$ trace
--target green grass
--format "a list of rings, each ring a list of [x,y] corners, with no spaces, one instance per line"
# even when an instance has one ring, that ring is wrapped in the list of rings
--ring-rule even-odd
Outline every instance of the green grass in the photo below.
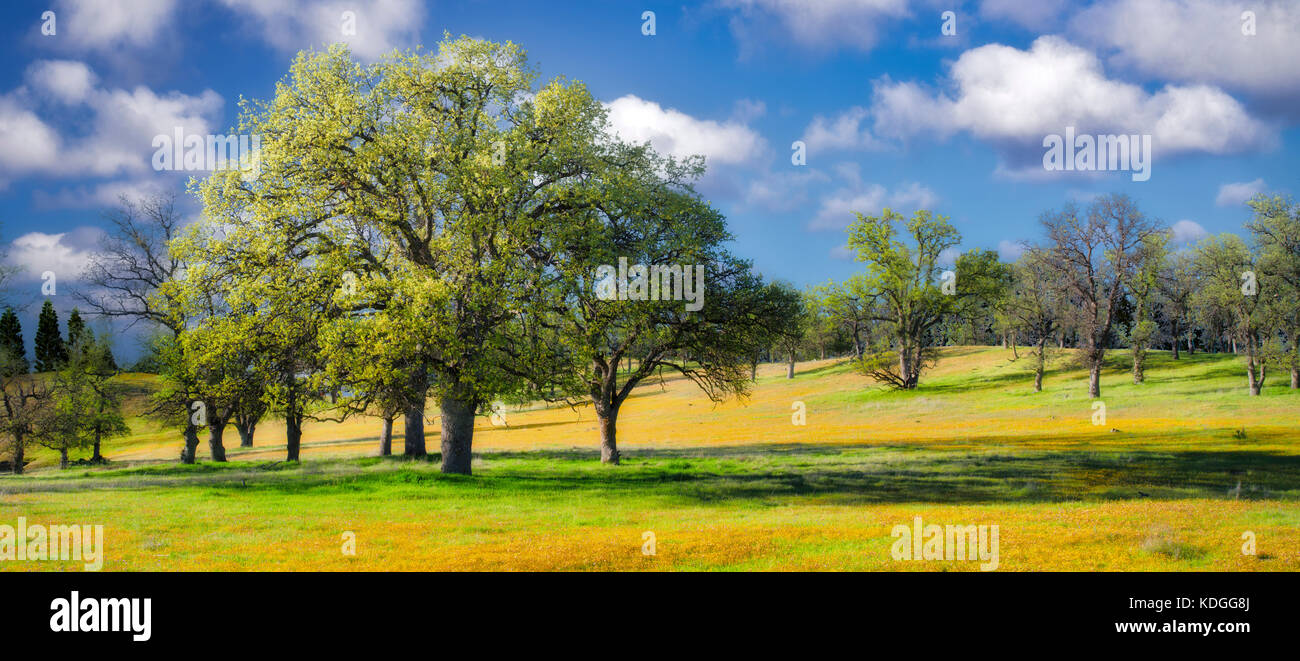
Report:
[[[314,456],[308,451],[301,463],[256,458],[188,466],[158,461],[118,462],[105,467],[37,470],[24,477],[0,476],[0,524],[24,516],[31,522],[105,524],[108,569],[333,570],[363,569],[756,570],[776,569],[973,570],[965,562],[898,563],[890,558],[891,528],[921,515],[927,522],[1001,526],[1001,570],[1297,570],[1300,541],[1300,400],[1274,377],[1262,398],[1247,398],[1233,357],[1200,355],[1176,361],[1156,353],[1143,386],[1126,383],[1121,354],[1103,383],[1109,424],[1095,428],[1080,374],[1057,365],[1041,393],[1033,393],[1022,363],[1000,349],[952,349],[917,392],[899,393],[876,389],[841,364],[804,365],[794,381],[772,368],[761,376],[749,405],[710,408],[682,384],[645,388],[626,420],[626,460],[618,468],[599,464],[588,422],[561,422],[568,411],[537,410],[519,414],[510,430],[485,429],[473,477],[442,475],[435,455],[422,461],[354,455]],[[790,426],[790,400],[807,403],[809,426]],[[76,563],[0,564],[0,570],[72,568]],[[357,534],[358,553],[344,556],[340,539],[345,530]],[[1241,538],[1248,531],[1258,538],[1258,555],[1242,555]],[[643,534],[656,536],[657,554],[642,555]],[[548,441],[536,449],[519,449],[518,437]],[[323,427],[311,442],[334,442]],[[127,438],[126,448],[156,442]],[[643,443],[637,435],[667,439]]]

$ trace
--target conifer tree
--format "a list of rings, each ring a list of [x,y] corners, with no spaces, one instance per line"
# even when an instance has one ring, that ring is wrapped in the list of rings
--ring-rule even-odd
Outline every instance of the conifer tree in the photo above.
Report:
[[[66,347],[60,333],[57,315],[51,303],[47,299],[43,306],[38,319],[38,326],[34,342],[35,367],[37,372],[51,372],[57,370],[65,364],[68,357]]]

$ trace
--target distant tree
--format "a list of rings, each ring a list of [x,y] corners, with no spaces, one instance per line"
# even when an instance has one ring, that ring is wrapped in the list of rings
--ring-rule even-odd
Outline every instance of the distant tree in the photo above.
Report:
[[[183,334],[189,322],[180,312],[175,281],[185,270],[186,264],[171,253],[170,244],[182,234],[184,224],[172,195],[159,195],[136,200],[121,198],[119,205],[103,214],[109,229],[90,258],[81,276],[85,286],[72,293],[95,316],[111,320],[124,319],[131,325],[142,322],[158,333],[149,336],[146,356],[153,355],[149,368],[170,374],[170,380],[152,396],[151,417],[172,415],[183,431],[184,446],[180,456],[182,463],[194,463],[199,439],[192,406],[199,396],[192,371],[187,366],[177,338]]]
[[[7,448],[14,474],[20,474],[24,471],[26,450],[30,443],[38,441],[43,431],[42,424],[46,418],[51,399],[50,391],[43,379],[27,374],[25,361],[6,350],[0,350],[0,439],[1,447]]]
[[[1253,396],[1259,395],[1265,379],[1267,353],[1263,345],[1270,331],[1267,300],[1274,295],[1272,278],[1266,278],[1258,267],[1259,259],[1241,238],[1233,234],[1226,233],[1218,236],[1205,237],[1196,247],[1197,266],[1202,284],[1195,297],[1195,305],[1204,309],[1221,311],[1228,320],[1227,330],[1233,340],[1245,348],[1248,392]]]
[[[886,207],[878,218],[857,213],[857,221],[848,227],[850,249],[857,253],[857,261],[867,264],[862,290],[871,298],[871,319],[882,324],[890,344],[878,348],[858,362],[860,371],[897,389],[915,389],[923,371],[937,360],[937,348],[932,341],[931,331],[967,304],[968,300],[990,290],[988,267],[997,261],[981,254],[971,255],[964,263],[960,260],[949,281],[943,281],[942,254],[960,243],[960,235],[944,216],[936,216],[928,210],[918,210],[909,221]],[[910,240],[898,238],[900,224]]]
[[[874,300],[867,288],[868,286],[862,274],[856,274],[840,283],[833,283],[827,286],[824,298],[827,315],[851,340],[854,360],[860,360],[867,345],[870,341],[869,335],[872,322],[871,305]]]
[[[1013,266],[1013,278],[1009,296],[1003,309],[1015,329],[1021,331],[1033,344],[1032,354],[1035,358],[1034,379],[1035,392],[1041,392],[1047,356],[1049,339],[1060,332],[1062,315],[1061,300],[1052,281],[1054,275],[1048,263],[1048,253],[1040,248],[1028,247]]]
[[[38,326],[34,342],[34,353],[37,372],[53,372],[64,366],[68,359],[68,352],[59,328],[59,324],[57,314],[50,301],[45,300],[38,319]]]
[[[1260,251],[1261,268],[1275,289],[1268,298],[1273,322],[1285,336],[1286,345],[1281,357],[1290,372],[1290,385],[1292,389],[1300,388],[1300,206],[1288,198],[1260,194],[1248,203],[1255,214],[1246,225]]]
[[[1189,251],[1183,250],[1169,255],[1162,267],[1158,279],[1162,316],[1167,325],[1169,337],[1172,338],[1172,356],[1175,361],[1179,359],[1180,344],[1185,341],[1189,355],[1193,352],[1195,329],[1192,300],[1199,283],[1197,279],[1193,255]]]
[[[78,309],[74,307],[71,312],[67,322],[67,337],[66,346],[70,348],[78,345],[82,335],[85,331],[85,323],[81,317]],[[83,345],[88,349],[94,346],[94,342],[88,342]]]
[[[43,445],[60,452],[60,466],[66,469],[71,450],[87,447],[92,447],[92,461],[102,461],[101,444],[104,439],[129,433],[120,410],[120,395],[111,381],[117,372],[102,362],[103,351],[99,349],[93,335],[83,328],[77,343],[71,346],[69,359],[63,367],[54,373],[51,386],[52,399],[39,441]]]
[[[1158,231],[1158,226],[1142,214],[1131,199],[1121,193],[1097,197],[1083,213],[1072,202],[1061,211],[1044,213],[1041,220],[1046,235],[1055,286],[1073,311],[1072,325],[1081,337],[1081,352],[1089,371],[1089,397],[1100,397],[1100,379],[1106,349],[1127,288],[1141,262],[1141,252],[1147,237]]]
[[[1166,232],[1157,232],[1146,236],[1139,250],[1138,262],[1130,288],[1134,310],[1128,338],[1132,355],[1132,377],[1135,385],[1143,383],[1145,378],[1145,362],[1148,351],[1160,328],[1155,320],[1155,309],[1160,290],[1160,275],[1168,256],[1168,243],[1171,236]]]
[[[25,353],[25,348],[20,321],[11,307],[6,307],[4,313],[0,315],[0,351],[8,352],[13,360],[7,361],[7,369],[15,369],[24,374],[28,373],[30,369]]]

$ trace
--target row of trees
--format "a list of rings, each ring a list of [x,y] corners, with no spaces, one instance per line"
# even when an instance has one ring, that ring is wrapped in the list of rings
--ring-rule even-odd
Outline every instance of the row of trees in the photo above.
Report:
[[[68,465],[70,451],[90,447],[92,464],[104,461],[101,449],[103,440],[130,432],[121,415],[122,391],[115,380],[119,374],[108,337],[98,337],[84,324],[75,308],[69,319],[67,343],[59,332],[57,318],[51,304],[46,300],[41,313],[36,342],[38,374],[30,374],[18,320],[11,308],[0,317],[0,434],[14,473],[23,473],[27,448],[33,443],[59,452],[61,468]]]
[[[1170,232],[1144,215],[1127,195],[1098,197],[1084,209],[1074,204],[1042,215],[1043,242],[1022,244],[1022,253],[1014,263],[1001,263],[994,252],[976,249],[958,256],[951,271],[940,265],[946,253],[959,244],[961,238],[946,219],[920,210],[909,220],[887,209],[878,217],[861,216],[849,229],[849,244],[867,270],[844,281],[805,290],[796,333],[777,348],[789,359],[791,377],[796,356],[851,355],[862,372],[901,390],[915,388],[923,370],[935,363],[937,346],[1003,343],[1018,357],[1022,341],[1033,360],[1034,388],[1039,391],[1051,352],[1073,347],[1077,364],[1089,372],[1089,395],[1100,397],[1100,375],[1107,350],[1126,349],[1131,355],[1134,384],[1144,381],[1147,352],[1154,347],[1169,347],[1177,360],[1181,349],[1243,353],[1248,392],[1258,396],[1269,365],[1290,371],[1291,388],[1300,388],[1300,206],[1285,198],[1261,195],[1250,201],[1249,242],[1232,233],[1207,237],[1194,245],[1174,248]]]
[[[723,218],[691,186],[704,170],[700,159],[676,160],[610,137],[604,109],[582,84],[558,79],[539,88],[519,47],[463,38],[443,41],[436,56],[398,53],[367,67],[354,62],[344,47],[299,56],[271,101],[242,105],[240,131],[262,136],[256,167],[216,172],[192,187],[203,204],[203,220],[184,227],[171,199],[126,201],[107,218],[113,230],[82,278],[90,287],[77,295],[97,315],[146,323],[157,329],[150,349],[165,384],[153,399],[153,413],[182,427],[182,461],[194,462],[199,432],[206,428],[212,459],[224,461],[224,429],[233,422],[247,445],[265,414],[285,419],[288,460],[297,460],[304,422],[372,413],[382,419],[381,452],[390,453],[393,421],[404,418],[404,455],[425,456],[426,401],[437,401],[443,472],[470,474],[474,418],[503,400],[590,403],[599,423],[602,461],[618,464],[617,419],[634,386],[668,372],[685,376],[716,400],[748,393],[752,356],[785,333],[798,308],[798,293],[763,280],[722,246],[730,239]],[[630,264],[680,267],[650,285],[664,293],[655,300],[604,300],[595,278],[601,266]],[[680,298],[695,265],[705,266],[705,305],[692,313]]]

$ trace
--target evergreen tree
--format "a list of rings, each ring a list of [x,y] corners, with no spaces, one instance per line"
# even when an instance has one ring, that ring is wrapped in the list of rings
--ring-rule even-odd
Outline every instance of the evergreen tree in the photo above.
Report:
[[[13,370],[17,373],[27,373],[30,367],[25,355],[25,350],[20,321],[11,307],[7,307],[0,317],[0,351],[4,351],[13,359],[5,361],[6,368]]]
[[[38,319],[38,326],[34,343],[34,352],[36,372],[50,372],[60,369],[67,361],[68,357],[67,350],[59,329],[57,314],[50,302],[46,300],[43,306]]]
[[[85,325],[79,313],[78,309],[74,307],[70,314],[67,323],[67,339],[66,346],[69,348],[77,346],[85,331]],[[88,346],[93,342],[89,340],[86,344]]]

